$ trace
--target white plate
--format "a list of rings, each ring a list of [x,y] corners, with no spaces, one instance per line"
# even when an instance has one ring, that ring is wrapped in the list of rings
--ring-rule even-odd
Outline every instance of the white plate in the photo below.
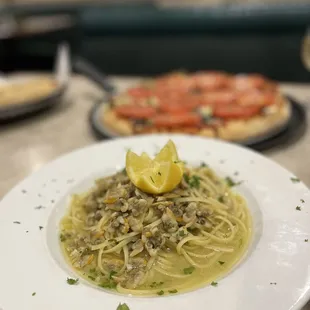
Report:
[[[177,135],[173,137],[179,151],[181,158],[193,164],[203,161],[208,163],[221,175],[244,181],[237,189],[246,197],[254,220],[254,236],[247,255],[233,271],[218,281],[218,287],[209,286],[181,295],[148,298],[137,298],[109,293],[93,287],[82,279],[78,285],[71,286],[66,283],[66,278],[76,276],[62,257],[57,239],[58,222],[64,213],[70,194],[82,191],[91,186],[96,177],[107,175],[123,168],[126,150],[130,148],[138,152],[146,151],[152,154],[166,143],[168,136],[153,135],[114,140],[85,148],[59,158],[15,187],[0,203],[0,310],[86,310],[115,310],[120,302],[126,302],[131,310],[185,309],[232,310],[277,310],[300,309],[310,296],[310,243],[304,240],[310,238],[310,193],[304,184],[291,182],[293,175],[273,162],[252,151],[230,144],[202,138]],[[301,206],[301,211],[296,210],[296,206]],[[233,176],[236,171],[239,175]]]

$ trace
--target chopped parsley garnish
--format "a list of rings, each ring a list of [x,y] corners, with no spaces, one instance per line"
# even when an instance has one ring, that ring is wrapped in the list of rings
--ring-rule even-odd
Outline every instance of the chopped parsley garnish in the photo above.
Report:
[[[270,285],[277,285],[277,283],[275,282],[270,282]]]
[[[116,284],[117,286],[116,282],[110,281],[112,282],[108,282],[99,284],[100,287],[105,288],[112,289],[116,288]]]
[[[79,279],[77,278],[78,279],[71,278],[67,278],[67,283],[70,285],[74,285],[78,283]]]
[[[193,176],[192,177],[189,184],[191,187],[199,188],[200,184],[200,177],[199,177],[195,175]]]
[[[218,201],[222,203],[224,203],[224,196],[220,196],[219,198],[218,196]]]
[[[39,230],[42,230],[44,227],[43,226],[39,226]]]
[[[22,192],[23,194],[27,193],[27,191],[23,189]]]
[[[161,176],[162,175],[161,172],[158,172],[158,175]]]
[[[184,268],[183,270],[184,274],[189,275],[187,274],[192,274],[194,272],[195,268],[196,267],[190,266],[192,267]]]
[[[92,268],[88,271],[91,273],[95,276],[99,275],[98,274],[96,268]]]
[[[116,288],[117,284],[112,278],[112,275],[107,282],[104,282],[98,285],[103,288],[114,289]]]
[[[188,174],[184,174],[184,179],[187,184],[192,188],[199,188],[200,184],[200,177],[196,175],[194,175],[190,177],[189,176]]]
[[[160,295],[164,295],[164,291],[162,290],[158,292],[157,291],[157,295],[162,296]]]
[[[301,211],[301,207],[299,205],[298,207],[297,205],[296,210]]]
[[[188,174],[186,173],[185,172],[183,176],[186,183],[189,183],[190,178]]]
[[[12,222],[15,224],[21,224],[21,222],[17,221]]]
[[[305,239],[304,242],[308,242],[308,239]]]
[[[239,185],[243,182],[242,181],[238,182],[236,182],[230,177],[226,177],[225,180],[228,186],[231,187]]]
[[[180,230],[179,232],[179,236],[181,236],[181,237],[185,235],[185,234],[184,230]]]
[[[117,273],[117,272],[112,270],[109,275],[109,279],[112,279],[114,275],[118,274]]]
[[[151,282],[153,283],[149,286],[152,288],[155,288],[160,286],[164,284],[164,282]]]
[[[151,181],[154,183],[155,183],[151,175],[150,177]]]
[[[211,284],[211,286],[217,287],[218,285],[218,283],[214,281],[212,281]]]
[[[95,281],[96,278],[94,276],[88,275],[89,276],[87,277],[93,281]]]
[[[305,203],[305,200],[304,199],[300,199],[301,202],[304,203]]]
[[[234,171],[234,176],[238,176],[239,174],[239,172],[237,170],[235,173]]]
[[[117,308],[116,310],[130,310],[130,309],[126,303],[120,304],[122,303],[120,303]]]
[[[225,264],[225,262],[223,261],[219,261],[217,262],[221,265]]]
[[[202,162],[200,166],[201,167],[208,167],[208,165],[206,163]]]
[[[169,293],[174,294],[178,292],[176,289],[172,289],[174,290],[168,290]]]
[[[296,177],[291,177],[290,180],[294,183],[299,183],[300,181],[300,179]]]
[[[40,205],[36,207],[33,209],[39,210],[44,208],[46,207],[44,207]]]
[[[66,237],[62,234],[61,233],[59,237],[61,242],[62,242],[66,241]]]
[[[35,296],[36,294],[36,292],[34,292],[33,291],[32,296]]]

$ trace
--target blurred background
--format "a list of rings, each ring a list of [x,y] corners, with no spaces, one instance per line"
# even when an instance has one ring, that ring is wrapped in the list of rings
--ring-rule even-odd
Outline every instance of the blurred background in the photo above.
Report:
[[[130,1],[36,0],[2,0],[0,7],[1,42],[0,55],[1,70],[5,72],[16,70],[51,70],[58,43],[64,41],[69,43],[73,54],[82,56],[92,60],[93,64],[108,74],[144,75],[157,74],[177,69],[195,70],[208,69],[225,70],[231,72],[257,72],[281,81],[308,81],[309,75],[302,63],[300,56],[301,43],[310,19],[310,2],[306,0],[207,0],[187,1],[183,0],[139,1]]]
[[[221,70],[235,74],[242,73],[258,73],[279,83],[281,92],[294,100],[294,112],[286,129],[271,139],[267,137],[262,143],[250,145],[289,169],[310,186],[310,176],[304,167],[310,166],[310,143],[310,132],[308,128],[310,100],[310,46],[308,32],[310,21],[310,0],[206,0],[188,1],[182,0],[132,1],[38,0],[0,0],[0,7],[0,192],[0,198],[19,181],[48,162],[63,154],[106,138],[97,131],[95,113],[97,108],[113,90],[120,91],[134,85],[142,79],[177,70],[192,72],[200,70]],[[12,87],[17,80],[21,83],[17,88]]]

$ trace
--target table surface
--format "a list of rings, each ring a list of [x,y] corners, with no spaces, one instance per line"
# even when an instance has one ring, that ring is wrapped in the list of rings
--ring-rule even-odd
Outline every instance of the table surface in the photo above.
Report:
[[[0,198],[17,183],[28,175],[32,173],[48,162],[63,154],[84,146],[96,143],[96,139],[93,135],[88,120],[88,115],[94,103],[104,96],[102,91],[92,82],[81,76],[74,76],[71,80],[63,102],[53,109],[31,118],[5,125],[0,126],[0,167],[1,171],[0,184]],[[293,172],[310,187],[310,175],[308,167],[310,167],[310,128],[308,128],[306,134],[296,143],[288,147],[262,152],[267,156]],[[283,83],[280,88],[287,94],[291,95],[304,105],[306,109],[308,123],[310,119],[310,84],[299,84]],[[137,82],[137,78],[114,78],[114,83],[121,89]],[[303,309],[310,310],[310,303]]]

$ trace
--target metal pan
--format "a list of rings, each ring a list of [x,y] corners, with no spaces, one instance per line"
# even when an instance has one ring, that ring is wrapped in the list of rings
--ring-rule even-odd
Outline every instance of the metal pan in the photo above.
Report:
[[[304,135],[307,127],[305,109],[295,100],[287,96],[287,100],[291,103],[291,116],[288,122],[264,135],[238,142],[240,144],[254,149],[260,151],[280,147],[285,147],[295,143]],[[104,113],[105,103],[101,103],[94,106],[89,115],[89,122],[94,133],[98,139],[116,138],[120,136],[108,129],[102,121],[101,113]]]
[[[305,112],[302,106],[292,98],[285,96],[291,105],[291,117],[287,122],[263,135],[262,135],[245,140],[236,142],[239,144],[250,147],[257,150],[263,150],[273,148],[282,145],[288,145],[293,143],[299,139],[304,133],[306,128],[306,119]],[[116,89],[110,82],[108,76],[102,73],[86,61],[82,59],[79,59],[74,62],[73,66],[81,73],[92,80],[104,90],[106,94],[106,98],[100,103],[95,104],[90,113],[89,120],[94,133],[100,139],[115,138],[120,137],[120,135],[110,130],[102,121],[101,116],[107,104],[109,103],[111,96],[117,93]]]
[[[90,79],[94,82],[105,92],[106,96],[108,99],[112,96],[116,94],[117,94],[117,90],[115,86],[111,83],[109,77],[105,74],[102,72],[98,70],[90,63],[86,60],[81,57],[75,57],[73,60],[72,66],[75,71],[85,76]]]
[[[56,105],[61,102],[62,95],[63,95],[67,87],[68,82],[70,75],[70,67],[69,48],[65,43],[59,46],[56,59],[55,67],[55,71],[53,79],[55,79],[57,86],[53,92],[46,96],[37,98],[29,101],[18,104],[6,105],[0,106],[0,122],[4,123],[23,118],[29,116],[38,112],[52,107]],[[12,82],[14,84],[14,78]]]

